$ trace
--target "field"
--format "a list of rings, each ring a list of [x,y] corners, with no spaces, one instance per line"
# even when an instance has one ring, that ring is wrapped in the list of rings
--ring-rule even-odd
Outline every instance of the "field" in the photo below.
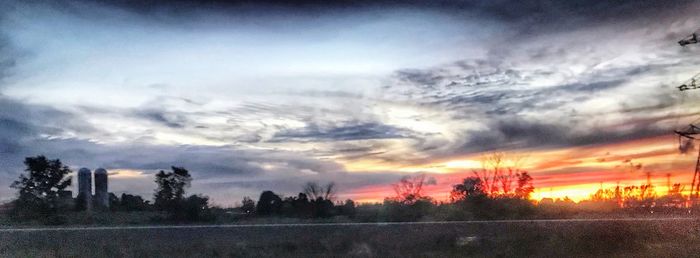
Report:
[[[624,256],[629,257],[696,257],[700,249],[700,220],[668,219],[664,220],[600,220],[476,222],[349,224],[281,225],[265,225],[154,227],[83,229],[60,229],[29,231],[0,230],[0,257],[253,257],[424,257],[428,256],[443,257],[572,257]]]

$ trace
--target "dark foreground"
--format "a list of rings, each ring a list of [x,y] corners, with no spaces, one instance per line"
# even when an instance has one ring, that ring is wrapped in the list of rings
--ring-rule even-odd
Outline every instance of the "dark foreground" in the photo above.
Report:
[[[284,225],[147,227],[122,228],[118,227],[83,229],[67,228],[56,228],[45,230],[0,230],[0,257],[276,257],[474,257],[598,257],[602,256],[647,257],[697,257],[700,253],[700,220],[678,219],[663,219],[659,220],[580,220],[425,223]]]

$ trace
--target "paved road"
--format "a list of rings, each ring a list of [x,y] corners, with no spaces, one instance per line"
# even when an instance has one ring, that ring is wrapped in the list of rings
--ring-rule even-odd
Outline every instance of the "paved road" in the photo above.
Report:
[[[182,229],[205,228],[245,228],[268,227],[326,227],[349,226],[379,226],[402,225],[438,225],[453,224],[457,225],[480,224],[528,223],[564,223],[587,222],[632,222],[655,221],[691,221],[700,220],[700,218],[690,218],[681,217],[677,218],[620,218],[598,219],[554,219],[532,220],[494,220],[472,221],[443,221],[421,222],[390,222],[368,223],[301,223],[279,224],[230,224],[208,225],[157,225],[135,226],[102,226],[80,227],[53,227],[31,228],[0,228],[0,233],[23,232],[50,231],[89,231],[112,230],[133,230],[156,229]]]

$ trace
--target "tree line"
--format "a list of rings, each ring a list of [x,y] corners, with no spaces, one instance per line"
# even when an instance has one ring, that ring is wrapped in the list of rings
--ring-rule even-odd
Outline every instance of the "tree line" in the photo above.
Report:
[[[42,155],[34,157],[28,157],[24,159],[25,169],[25,174],[21,174],[18,179],[11,184],[12,188],[17,189],[17,198],[11,202],[10,217],[19,220],[40,220],[48,223],[59,224],[65,220],[64,214],[71,211],[85,211],[86,207],[84,198],[73,198],[70,191],[65,190],[72,185],[71,169],[58,159],[49,159]],[[172,166],[171,171],[160,170],[155,176],[156,189],[154,191],[153,203],[140,196],[123,193],[120,197],[109,192],[109,211],[158,211],[166,214],[165,219],[175,221],[196,221],[213,219],[208,197],[201,195],[192,195],[186,196],[186,190],[190,185],[192,179],[189,171],[184,168]]]
[[[652,185],[617,187],[613,189],[600,189],[587,200],[576,203],[567,198],[554,200],[546,198],[538,202],[531,200],[531,195],[534,191],[533,178],[515,162],[506,158],[504,154],[495,153],[484,157],[481,168],[473,170],[471,175],[451,187],[449,201],[438,201],[425,194],[426,175],[407,176],[392,185],[395,195],[384,199],[382,203],[366,204],[357,204],[351,199],[341,201],[337,200],[335,183],[321,184],[312,181],[304,185],[298,194],[286,197],[269,190],[263,191],[256,201],[245,196],[238,207],[225,209],[210,205],[208,196],[187,193],[193,178],[187,169],[173,166],[169,171],[162,170],[155,174],[155,187],[152,202],[140,196],[124,193],[119,196],[109,193],[110,210],[97,212],[150,212],[158,214],[152,221],[188,222],[207,221],[216,221],[222,217],[231,217],[236,220],[263,217],[283,217],[301,219],[328,219],[338,217],[353,221],[373,222],[380,221],[457,220],[486,219],[566,218],[583,214],[601,212],[634,212],[651,213],[658,211],[688,212],[688,201],[682,194],[683,189],[678,183],[664,196],[657,195]],[[80,199],[73,198],[66,189],[71,186],[70,168],[57,159],[48,159],[44,156],[25,158],[25,173],[10,185],[17,190],[17,197],[12,203],[10,217],[20,220],[39,220],[48,223],[61,224],[67,212],[80,212],[86,210]]]

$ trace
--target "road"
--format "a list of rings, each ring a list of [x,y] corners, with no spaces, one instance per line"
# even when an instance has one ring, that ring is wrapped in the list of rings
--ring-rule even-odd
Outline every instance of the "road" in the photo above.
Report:
[[[389,222],[367,223],[352,222],[346,223],[297,223],[275,224],[225,224],[203,225],[155,225],[133,226],[96,226],[56,227],[44,227],[0,228],[0,233],[23,232],[60,231],[90,231],[113,230],[137,230],[160,229],[205,229],[209,228],[213,229],[220,228],[263,228],[286,227],[334,227],[375,226],[408,225],[459,225],[482,224],[521,224],[544,223],[571,223],[584,222],[588,223],[593,222],[634,222],[655,221],[660,222],[683,221],[693,221],[700,220],[700,218],[673,217],[669,218],[614,218],[592,219],[551,219],[529,220],[487,220],[465,221],[438,221],[416,222]]]

